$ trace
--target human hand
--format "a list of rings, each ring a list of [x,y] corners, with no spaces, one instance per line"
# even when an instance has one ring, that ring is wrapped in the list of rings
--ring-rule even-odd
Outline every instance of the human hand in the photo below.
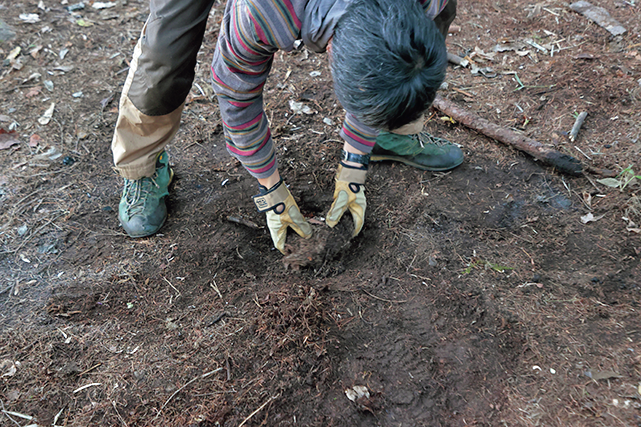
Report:
[[[334,200],[327,215],[326,220],[327,225],[331,227],[336,226],[348,208],[352,216],[355,228],[352,236],[354,237],[360,233],[364,223],[364,217],[366,206],[365,188],[364,186],[367,170],[366,168],[351,167],[341,162],[338,168],[336,179],[334,195]]]
[[[265,211],[267,219],[267,223],[274,245],[281,253],[285,254],[285,243],[288,227],[292,228],[299,235],[304,238],[310,238],[312,234],[312,230],[310,225],[302,215],[293,197],[282,180],[278,184],[268,190],[262,187],[261,194],[252,197],[260,213]]]

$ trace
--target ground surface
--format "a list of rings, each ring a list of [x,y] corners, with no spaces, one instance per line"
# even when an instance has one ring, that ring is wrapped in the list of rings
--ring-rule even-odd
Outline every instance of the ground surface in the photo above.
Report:
[[[0,118],[2,137],[0,184],[0,425],[238,426],[242,425],[401,426],[635,426],[640,424],[641,294],[639,185],[632,181],[623,190],[601,184],[599,175],[566,176],[522,153],[476,133],[435,112],[426,124],[430,131],[462,145],[466,163],[449,173],[421,172],[399,164],[374,164],[367,180],[368,211],[362,234],[318,263],[296,269],[273,248],[262,217],[251,205],[256,183],[224,149],[219,116],[208,82],[208,71],[223,5],[215,5],[181,129],[169,150],[177,177],[169,201],[169,218],[160,235],[138,240],[126,238],[115,216],[122,182],[112,171],[109,145],[117,113],[117,102],[135,41],[146,16],[146,2],[117,0],[115,7],[97,11],[88,1],[83,9],[71,14],[60,1],[0,0],[0,17],[17,35],[0,46]],[[441,95],[495,123],[520,132],[596,168],[639,171],[641,120],[641,5],[634,1],[592,1],[606,8],[628,31],[617,38],[560,2],[461,0],[455,26],[447,41],[450,52],[470,58],[485,74],[451,66]],[[324,56],[299,52],[279,55],[265,95],[283,173],[305,215],[319,224],[331,201],[342,112],[334,98]],[[578,112],[590,113],[574,143],[567,136]],[[344,390],[365,386],[370,395],[350,402]],[[288,101],[304,102],[314,113],[293,115]],[[54,102],[53,116],[45,126],[38,121]],[[40,22],[24,23],[20,14],[39,14]]]

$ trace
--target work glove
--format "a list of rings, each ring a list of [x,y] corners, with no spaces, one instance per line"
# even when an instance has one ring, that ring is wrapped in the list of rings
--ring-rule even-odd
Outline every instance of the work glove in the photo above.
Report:
[[[345,212],[349,209],[352,215],[355,228],[352,236],[354,237],[360,233],[364,223],[364,217],[366,206],[365,186],[364,186],[367,170],[366,166],[362,167],[357,167],[349,166],[341,162],[338,168],[335,185],[334,200],[326,217],[326,222],[328,226],[333,227],[339,222]]]
[[[260,185],[260,194],[252,197],[254,202],[257,207],[259,212],[265,212],[272,240],[275,246],[281,253],[285,254],[285,243],[287,232],[287,228],[291,227],[297,234],[306,239],[311,237],[312,231],[310,224],[303,217],[293,197],[282,180],[277,184],[269,189]]]

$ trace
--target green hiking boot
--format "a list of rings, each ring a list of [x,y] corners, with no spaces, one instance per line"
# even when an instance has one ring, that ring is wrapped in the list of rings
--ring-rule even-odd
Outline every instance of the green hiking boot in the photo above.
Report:
[[[463,152],[459,147],[444,139],[431,136],[427,132],[411,135],[400,135],[382,131],[377,138],[376,143],[370,155],[370,161],[374,162],[381,161],[398,161],[422,170],[437,171],[445,171],[455,168],[463,162]]]
[[[169,165],[169,156],[164,150],[157,157],[155,174],[151,177],[146,177],[136,180],[125,179],[124,187],[119,206],[119,220],[124,229],[131,238],[144,237],[156,233],[163,225],[167,216],[165,198],[168,194],[168,187],[173,177],[173,171]]]

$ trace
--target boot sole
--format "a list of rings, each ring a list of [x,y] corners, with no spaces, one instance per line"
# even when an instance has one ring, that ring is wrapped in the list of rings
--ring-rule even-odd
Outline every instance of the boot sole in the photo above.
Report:
[[[413,167],[417,168],[421,170],[432,171],[445,171],[450,170],[458,166],[463,163],[463,159],[459,162],[453,165],[448,166],[444,167],[435,167],[422,165],[418,163],[412,161],[405,157],[399,156],[380,154],[370,154],[370,162],[393,161],[400,162]]]

